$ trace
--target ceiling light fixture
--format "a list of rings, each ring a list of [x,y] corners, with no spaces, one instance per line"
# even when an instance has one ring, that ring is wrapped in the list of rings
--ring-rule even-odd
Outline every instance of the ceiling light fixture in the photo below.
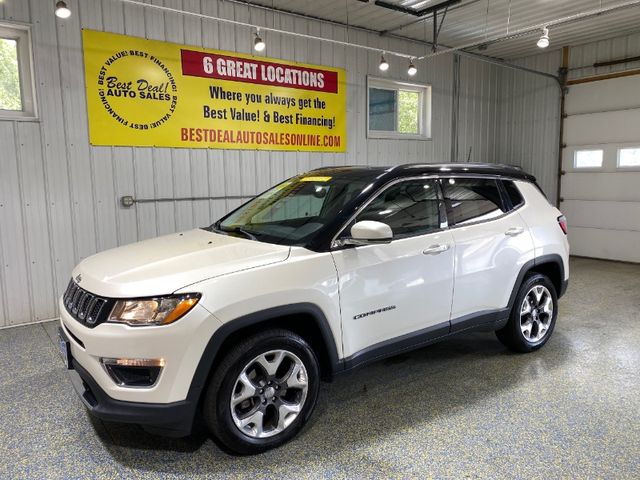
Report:
[[[407,72],[409,76],[413,76],[417,73],[417,69],[412,60],[410,60]]]
[[[55,15],[60,18],[63,19],[69,18],[71,15],[71,11],[67,6],[67,5],[63,0],[59,0],[56,4],[55,11]]]
[[[542,35],[541,36],[537,42],[537,46],[540,48],[546,48],[548,47],[550,42],[549,37],[549,31],[547,27],[544,27],[542,31]]]
[[[381,58],[379,65],[379,69],[384,72],[388,70],[389,69],[389,65],[385,58],[384,53],[382,53]]]
[[[266,46],[266,44],[260,36],[259,28],[255,33],[254,46],[254,50],[258,52],[261,52],[265,50]]]

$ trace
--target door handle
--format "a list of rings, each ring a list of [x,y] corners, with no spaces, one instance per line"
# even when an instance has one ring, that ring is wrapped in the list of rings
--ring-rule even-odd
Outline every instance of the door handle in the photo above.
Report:
[[[449,248],[449,244],[435,244],[437,245],[432,245],[427,248],[423,250],[423,254],[428,255],[434,255],[447,251]]]
[[[505,231],[505,235],[510,236],[516,236],[524,232],[524,228],[522,227],[511,227]]]

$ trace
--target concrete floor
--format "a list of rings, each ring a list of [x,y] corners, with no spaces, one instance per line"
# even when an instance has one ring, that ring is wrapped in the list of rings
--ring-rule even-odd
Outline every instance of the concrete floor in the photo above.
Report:
[[[541,351],[526,355],[510,354],[491,333],[472,334],[367,367],[323,386],[318,407],[311,422],[298,438],[281,448],[256,457],[233,457],[225,454],[203,433],[179,440],[151,436],[135,426],[102,423],[89,417],[68,381],[58,354],[54,322],[0,331],[0,478],[190,478],[199,477],[362,478],[391,477],[414,478],[640,478],[640,266],[584,259],[573,259],[570,289],[560,303],[561,312],[553,337]]]

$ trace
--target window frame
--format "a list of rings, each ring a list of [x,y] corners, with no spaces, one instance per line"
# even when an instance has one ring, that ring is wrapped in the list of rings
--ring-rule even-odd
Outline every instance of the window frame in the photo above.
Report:
[[[595,147],[586,146],[588,147],[576,147],[573,152],[572,168],[576,171],[594,171],[603,170],[605,166],[605,149],[603,146]],[[602,160],[600,166],[589,166],[581,167],[577,165],[577,158],[579,152],[584,152],[587,151],[598,151],[602,152]]]
[[[632,165],[626,166],[620,165],[620,155],[622,150],[629,149],[640,149],[640,145],[634,144],[627,144],[629,145],[616,146],[616,171],[640,171],[640,165]]]
[[[0,22],[0,38],[16,40],[17,44],[17,52],[21,102],[22,110],[10,110],[0,109],[0,120],[18,120],[29,121],[38,119],[37,104],[36,100],[34,72],[33,53],[31,33],[31,26],[27,24]]]
[[[356,210],[341,226],[331,240],[329,250],[336,251],[348,248],[366,248],[367,246],[358,246],[348,245],[341,243],[343,232],[372,201],[389,188],[400,182],[414,180],[431,180],[437,185],[438,195],[441,200],[440,209],[440,214],[441,224],[440,228],[418,236],[424,236],[458,228],[465,228],[471,226],[482,224],[499,220],[515,212],[527,204],[526,196],[522,195],[525,201],[515,208],[511,208],[505,211],[500,215],[489,219],[485,219],[460,225],[450,225],[444,202],[444,193],[442,182],[450,178],[459,179],[491,179],[497,181],[500,192],[500,197],[504,208],[508,207],[510,203],[507,198],[501,180],[517,181],[515,179],[501,175],[475,174],[430,174],[428,175],[416,176],[397,178],[381,186],[361,205]],[[393,238],[391,243],[409,238],[416,238],[415,237]],[[537,186],[535,182],[530,183]]]
[[[366,89],[366,108],[367,138],[378,139],[432,140],[431,125],[432,110],[431,106],[432,88],[431,84],[422,84],[371,76],[367,76]],[[396,130],[390,131],[372,130],[370,127],[370,114],[369,110],[370,100],[370,88],[377,88],[386,90],[418,92],[420,97],[418,116],[418,125],[419,133],[415,134],[409,133],[400,133],[395,125]]]

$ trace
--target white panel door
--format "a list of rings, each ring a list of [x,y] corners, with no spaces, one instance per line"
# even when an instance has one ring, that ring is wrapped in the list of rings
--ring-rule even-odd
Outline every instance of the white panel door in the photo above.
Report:
[[[562,198],[561,209],[568,219],[571,250],[574,255],[635,262],[640,262],[640,195],[640,164],[635,164],[633,158],[640,159],[640,75],[570,86],[566,101],[565,141],[567,145],[563,154]],[[626,164],[618,162],[622,151],[632,154]]]

